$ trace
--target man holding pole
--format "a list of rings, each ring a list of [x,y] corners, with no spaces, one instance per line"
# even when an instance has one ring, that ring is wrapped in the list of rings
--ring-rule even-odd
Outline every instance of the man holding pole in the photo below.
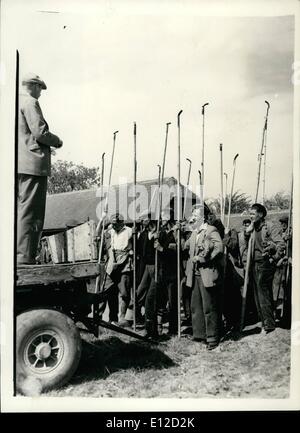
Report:
[[[137,244],[137,252],[143,263],[144,270],[136,293],[136,319],[140,322],[142,321],[141,308],[144,304],[145,308],[145,319],[151,322],[156,314],[156,297],[155,293],[156,288],[154,287],[155,281],[155,254],[154,243],[156,236],[156,227],[155,222],[150,219],[152,215],[149,215],[147,225],[139,237]],[[154,333],[153,337],[156,335],[151,324],[146,323],[146,329],[149,335]]]
[[[251,206],[250,212],[251,224],[248,228],[248,232],[251,233],[250,242],[250,250],[248,254],[247,267],[249,267],[249,276],[253,283],[254,295],[257,311],[262,323],[263,332],[266,334],[275,330],[275,323],[273,299],[272,286],[274,274],[276,267],[276,263],[279,259],[280,251],[282,247],[282,239],[279,232],[276,227],[266,223],[265,219],[267,214],[266,208],[258,202]]]
[[[121,301],[120,309],[119,326],[129,326],[129,323],[124,319],[131,299],[132,273],[132,229],[125,225],[123,216],[117,213],[111,217],[112,227],[110,231],[110,243],[108,251],[108,260],[106,268],[106,274],[100,292],[103,296],[103,303],[100,305],[99,310],[100,315],[104,313],[107,300],[111,301],[111,305],[115,305],[114,299],[117,299],[119,289]],[[110,321],[117,321],[117,311],[114,307],[114,316],[110,315]]]
[[[220,334],[221,314],[220,305],[222,282],[222,267],[223,245],[220,235],[216,227],[208,224],[209,209],[204,206],[204,223],[200,217],[197,226],[184,247],[189,249],[190,259],[192,265],[187,273],[187,280],[192,279],[193,285],[191,303],[192,317],[193,337],[195,341],[206,342],[208,350],[213,350],[218,346],[220,338]]]
[[[177,288],[177,228],[171,209],[165,209],[162,213],[162,226],[157,240],[155,241],[154,246],[159,251],[158,260],[158,285],[157,289],[159,293],[160,298],[157,303],[163,308],[164,307],[165,293],[167,296],[168,304],[169,324],[168,335],[176,335],[178,331],[178,311]]]

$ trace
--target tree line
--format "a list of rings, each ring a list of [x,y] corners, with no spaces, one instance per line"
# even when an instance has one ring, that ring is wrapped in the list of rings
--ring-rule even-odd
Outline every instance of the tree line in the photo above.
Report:
[[[100,182],[100,171],[99,167],[86,167],[82,164],[76,164],[70,161],[58,160],[52,164],[51,175],[48,180],[48,194],[53,194],[87,189],[99,186]],[[264,203],[268,210],[284,210],[289,208],[290,194],[283,191],[280,191],[275,194],[265,199],[265,203]],[[249,195],[239,190],[233,192],[231,208],[233,213],[239,214],[249,209],[252,201]],[[220,197],[208,199],[210,205],[214,207],[218,214],[220,211]],[[225,199],[225,209],[228,209],[229,201],[229,195],[227,195]]]

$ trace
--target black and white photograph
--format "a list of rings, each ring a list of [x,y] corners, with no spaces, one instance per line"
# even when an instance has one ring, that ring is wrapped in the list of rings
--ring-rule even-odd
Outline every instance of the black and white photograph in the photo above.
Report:
[[[40,412],[186,410],[300,410],[299,362],[300,356],[299,233],[300,51],[300,1],[284,1],[106,0],[4,0],[0,1],[1,175],[1,403],[3,412]]]

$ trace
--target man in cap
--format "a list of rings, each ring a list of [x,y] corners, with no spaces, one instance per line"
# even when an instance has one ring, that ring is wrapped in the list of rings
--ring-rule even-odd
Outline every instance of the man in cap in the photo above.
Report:
[[[149,214],[143,221],[144,230],[141,233],[138,239],[137,244],[137,253],[140,260],[141,268],[143,268],[143,272],[139,282],[136,295],[137,305],[136,317],[138,322],[142,323],[143,319],[141,315],[141,307],[149,304],[147,301],[147,295],[151,284],[154,284],[155,274],[155,253],[154,244],[156,232],[156,225],[155,221],[151,220],[151,215]]]
[[[122,215],[118,213],[112,215],[110,222],[112,226],[109,232],[108,260],[106,268],[106,273],[104,283],[101,291],[103,295],[103,302],[99,309],[100,315],[104,312],[107,300],[110,308],[109,319],[112,322],[118,322],[118,292],[120,292],[121,301],[119,323],[120,326],[129,326],[129,323],[125,320],[126,313],[130,303],[132,282],[132,258],[133,254],[132,247],[132,228],[126,226]]]
[[[37,74],[29,74],[22,79],[23,90],[20,96],[19,103],[19,117],[18,126],[19,130],[18,143],[18,204],[17,227],[17,264],[34,264],[38,245],[44,222],[47,185],[47,178],[50,174],[51,166],[51,147],[60,148],[63,144],[60,138],[49,131],[49,127],[44,117],[38,101],[42,90],[47,88],[45,83]]]
[[[258,314],[261,320],[264,333],[269,333],[275,329],[275,322],[272,286],[274,274],[276,268],[276,264],[280,258],[281,251],[284,246],[280,233],[276,226],[270,224],[265,221],[267,211],[265,207],[258,203],[251,205],[250,213],[251,223],[247,230],[251,234],[251,238],[252,243],[250,252],[251,258],[251,278],[253,282],[254,296]]]
[[[162,321],[164,307],[167,299],[169,323],[168,333],[170,336],[178,333],[178,311],[177,288],[177,276],[178,272],[177,267],[177,237],[178,231],[174,218],[173,209],[167,208],[162,211],[161,218],[161,229],[158,238],[155,242],[154,246],[158,251],[158,265],[159,269],[158,286],[157,290],[159,294],[158,305],[158,312],[160,313],[158,319]]]

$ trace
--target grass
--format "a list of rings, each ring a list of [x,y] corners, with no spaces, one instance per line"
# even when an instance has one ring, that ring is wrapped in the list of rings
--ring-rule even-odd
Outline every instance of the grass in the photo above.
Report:
[[[287,398],[289,394],[290,368],[290,330],[277,328],[274,332],[267,335],[249,332],[237,341],[227,339],[214,351],[208,352],[203,344],[193,341],[187,336],[180,338],[174,337],[155,346],[104,330],[99,341],[91,336],[84,334],[82,358],[78,369],[69,384],[60,389],[49,392],[43,395],[56,397],[71,396],[83,397],[142,398],[282,398]],[[242,220],[248,216],[232,215],[230,225],[238,230],[242,227]],[[280,216],[287,215],[287,211],[269,213],[267,220],[277,224]]]
[[[155,346],[104,330],[100,340],[85,335],[82,358],[78,369],[69,384],[60,389],[49,392],[44,395],[57,397],[70,396],[90,397],[141,398],[239,398],[243,397],[260,398],[287,398],[289,394],[290,354],[290,331],[278,328],[274,332],[267,335],[255,334],[245,335],[238,341],[228,340],[223,342],[216,351],[208,352],[202,343],[194,342],[188,337],[182,337],[179,341],[176,336]]]

